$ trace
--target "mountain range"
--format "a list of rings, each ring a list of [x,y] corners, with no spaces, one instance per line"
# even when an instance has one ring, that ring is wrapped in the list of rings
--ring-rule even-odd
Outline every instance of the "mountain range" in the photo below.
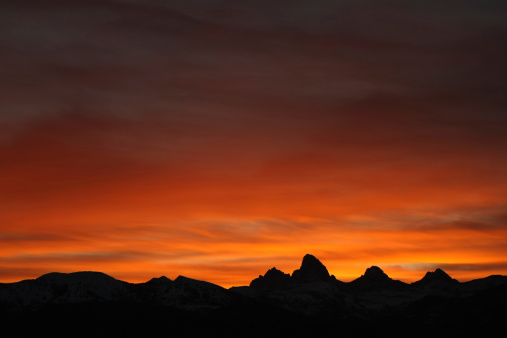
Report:
[[[459,282],[440,269],[428,273],[419,281],[409,284],[392,279],[377,266],[369,267],[362,276],[348,283],[337,280],[316,257],[308,254],[304,256],[301,267],[289,275],[273,267],[246,286],[227,289],[211,283],[180,276],[173,280],[163,276],[138,284],[128,283],[99,272],[50,273],[33,280],[0,284],[0,315],[3,321],[0,337],[25,337],[34,335],[127,337],[145,335],[187,337],[217,336],[251,337],[298,336],[302,334],[335,337],[389,336],[436,337],[491,333],[501,326],[507,314],[507,276],[495,275],[463,283]]]

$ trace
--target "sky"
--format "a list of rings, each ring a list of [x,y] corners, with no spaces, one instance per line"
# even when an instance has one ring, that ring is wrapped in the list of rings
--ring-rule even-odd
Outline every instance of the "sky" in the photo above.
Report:
[[[274,266],[289,274],[300,266],[302,257],[309,252],[321,260],[338,280],[350,281],[360,276],[368,266],[378,265],[392,278],[412,283],[439,266],[460,282],[507,272],[507,50],[507,2],[491,0],[406,1],[384,0],[244,0],[1,0],[0,9],[0,283],[35,278],[49,272],[100,271],[129,282],[141,282],[164,275],[174,280],[179,274],[225,286],[245,285]]]

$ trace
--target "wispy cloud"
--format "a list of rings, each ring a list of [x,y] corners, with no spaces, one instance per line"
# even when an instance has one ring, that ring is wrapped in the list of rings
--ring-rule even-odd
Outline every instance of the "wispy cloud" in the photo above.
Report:
[[[462,2],[336,1],[249,2],[227,1],[76,1],[63,5],[61,1],[3,1],[0,5],[0,61],[3,66],[0,81],[0,251],[3,280],[32,277],[45,270],[101,270],[138,281],[169,272],[231,284],[244,283],[274,265],[290,273],[305,253],[316,253],[338,278],[349,279],[362,273],[366,265],[384,264],[409,281],[422,272],[392,267],[439,262],[448,267],[469,264],[502,273],[506,246],[507,146],[504,72],[507,49],[502,42],[506,34],[505,5],[499,2]],[[464,279],[480,275],[472,268]]]

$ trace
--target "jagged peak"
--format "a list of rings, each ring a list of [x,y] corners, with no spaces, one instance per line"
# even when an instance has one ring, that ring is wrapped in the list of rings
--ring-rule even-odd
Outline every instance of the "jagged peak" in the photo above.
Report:
[[[445,271],[439,268],[438,268],[434,271],[434,275],[439,276],[443,276],[451,278]]]
[[[389,289],[396,288],[403,288],[407,286],[407,284],[400,281],[391,279],[382,269],[377,266],[372,266],[366,269],[365,274],[350,283],[351,287],[356,287],[368,289],[372,289],[385,288]]]
[[[173,281],[178,282],[201,282],[201,281],[187,277],[182,275],[178,275],[176,279]]]
[[[382,269],[377,266],[372,266],[368,268],[367,268],[363,276],[367,278],[390,278]]]
[[[321,262],[320,260],[315,257],[315,256],[310,254],[306,254],[303,258],[302,263],[300,269],[310,266],[315,266],[313,265],[325,267]]]
[[[171,283],[173,281],[165,276],[160,276],[162,277],[155,277],[149,280],[147,283],[152,284],[156,284],[163,283],[163,284],[167,283]]]
[[[330,279],[330,275],[326,267],[314,256],[310,254],[306,254],[303,258],[302,263],[300,269],[293,271],[292,277],[296,282],[300,283],[304,283],[316,281],[327,281]]]
[[[158,277],[152,278],[153,279],[163,280],[170,281],[170,280],[169,278],[165,276],[161,276],[161,277],[156,278]]]
[[[446,279],[450,280],[452,279],[446,272],[439,268],[436,269],[436,270],[432,272],[430,271],[427,272],[423,278],[423,280],[426,279]]]
[[[265,273],[264,277],[267,278],[274,276],[285,276],[285,275],[289,276],[291,275],[287,274],[280,270],[275,267],[274,267],[270,269]]]
[[[223,287],[207,281],[199,280],[179,275],[174,281],[175,284],[180,286],[183,285],[197,286],[209,288],[215,288],[224,289]]]
[[[250,286],[254,288],[261,289],[275,289],[283,287],[287,285],[290,281],[290,275],[283,272],[284,271],[278,270],[275,266],[266,272],[264,276],[261,275],[257,278],[251,281]]]
[[[459,282],[451,277],[446,272],[439,268],[438,268],[434,271],[428,271],[422,279],[413,283],[414,285],[423,286],[431,285],[432,286],[445,285],[449,285],[453,283],[455,284]]]
[[[320,260],[315,257],[316,256],[310,254],[306,254],[303,258],[301,267],[305,266],[303,265],[314,264],[318,264],[323,265],[320,261]]]

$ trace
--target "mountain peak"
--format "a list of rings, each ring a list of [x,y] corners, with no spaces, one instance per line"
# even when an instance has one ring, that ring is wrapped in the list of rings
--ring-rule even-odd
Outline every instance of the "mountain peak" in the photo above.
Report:
[[[452,280],[452,278],[445,272],[442,269],[438,268],[433,272],[428,271],[424,277],[423,276],[423,280]]]
[[[48,273],[37,278],[37,280],[41,281],[62,282],[74,282],[91,283],[105,281],[117,281],[116,279],[106,274],[101,272],[91,271],[77,271],[79,272],[66,273],[54,272]]]
[[[326,267],[314,256],[310,254],[306,254],[303,259],[300,269],[294,271],[292,277],[297,283],[305,283],[317,281],[327,281],[330,279],[330,275]]]
[[[434,271],[434,275],[441,277],[444,277],[451,278],[446,272],[439,268],[438,268]]]
[[[290,280],[290,275],[283,272],[273,267],[266,272],[264,276],[260,275],[250,283],[250,287],[257,289],[268,290],[272,290],[282,288],[289,284]]]
[[[383,279],[388,278],[390,279],[387,274],[384,273],[382,269],[377,266],[372,266],[368,268],[367,268],[364,274],[364,277],[369,278],[381,278]]]
[[[316,264],[322,264],[315,256],[310,254],[306,254],[303,258],[302,263],[302,268],[303,266],[303,265]]]
[[[437,268],[434,272],[428,271],[422,279],[412,284],[419,286],[441,287],[450,286],[459,283],[458,281],[449,276],[446,272],[439,268]]]
[[[351,286],[366,289],[389,288],[396,288],[394,289],[406,287],[406,284],[400,281],[391,279],[382,269],[377,266],[372,266],[366,269],[365,274],[350,283]]]
[[[269,269],[266,273],[264,277],[268,278],[272,278],[272,277],[288,275],[288,274],[283,273],[280,269],[279,271],[276,267],[272,267],[274,268]]]
[[[147,282],[144,284],[151,285],[155,285],[159,286],[171,284],[172,282],[172,280],[171,280],[165,276],[160,276],[162,277],[155,277],[151,279]]]

